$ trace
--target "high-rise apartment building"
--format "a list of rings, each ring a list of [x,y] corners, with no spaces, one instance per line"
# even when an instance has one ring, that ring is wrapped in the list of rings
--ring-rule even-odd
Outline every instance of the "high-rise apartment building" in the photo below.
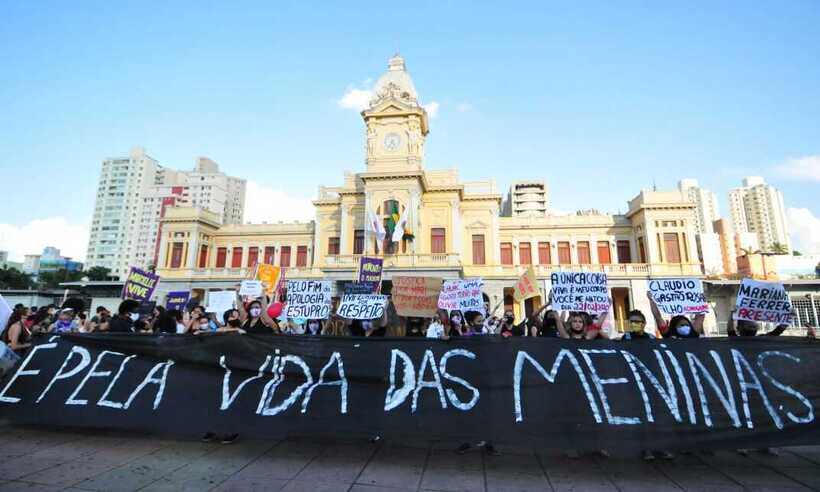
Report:
[[[782,244],[787,252],[791,253],[791,241],[788,233],[784,202],[782,193],[770,185],[766,184],[762,177],[748,177],[743,180],[743,186],[729,192],[729,205],[735,232],[739,234],[746,232],[755,233],[760,248],[765,252],[773,252],[775,243]]]
[[[503,205],[503,216],[518,217],[535,216],[540,217],[548,215],[549,207],[547,185],[542,181],[519,181],[512,184],[507,197]]]
[[[713,233],[713,222],[719,218],[719,206],[716,194],[700,187],[697,180],[693,179],[684,179],[678,182],[678,189],[691,201],[696,205],[696,229],[699,234]]]
[[[224,224],[241,224],[244,218],[245,180],[228,176],[219,171],[218,163],[202,156],[192,171],[178,171],[160,166],[157,160],[147,155],[143,148],[134,148],[127,157],[107,159],[103,162],[90,234],[87,261],[88,267],[101,266],[110,269],[112,276],[119,277],[125,274],[130,266],[148,267],[155,265],[160,227],[160,220],[169,206],[196,207],[216,213]]]

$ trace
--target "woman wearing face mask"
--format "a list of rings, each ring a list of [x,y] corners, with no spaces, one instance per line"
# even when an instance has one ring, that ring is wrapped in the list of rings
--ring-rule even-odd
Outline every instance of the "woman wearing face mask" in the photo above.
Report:
[[[428,338],[449,339],[449,318],[446,310],[440,309],[437,312],[437,316],[431,319],[426,330],[426,337]]]
[[[672,317],[669,322],[665,321],[663,315],[653,297],[651,292],[647,290],[647,296],[658,331],[663,338],[697,338],[703,335],[703,324],[705,317],[705,313],[698,313],[691,321],[686,315],[677,315]]]
[[[307,335],[313,336],[317,336],[321,334],[322,326],[322,320],[312,319],[307,322],[305,333]]]
[[[452,337],[463,336],[467,330],[467,327],[462,314],[461,311],[455,310],[450,313],[449,319],[450,321],[450,330],[448,334]]]
[[[243,334],[246,332],[241,328],[242,324],[239,310],[235,309],[229,309],[223,313],[223,318],[224,326],[217,329],[217,333],[236,333]]]
[[[118,333],[134,333],[134,324],[139,318],[138,310],[140,305],[138,301],[131,299],[126,299],[119,304],[117,315],[113,317],[109,322],[109,332]]]
[[[237,308],[240,314],[240,320],[242,320],[242,324],[241,328],[248,334],[275,334],[279,332],[278,324],[267,313],[267,305],[264,299],[264,295],[261,300],[254,300],[249,303],[246,311],[241,299],[238,295],[237,289]]]

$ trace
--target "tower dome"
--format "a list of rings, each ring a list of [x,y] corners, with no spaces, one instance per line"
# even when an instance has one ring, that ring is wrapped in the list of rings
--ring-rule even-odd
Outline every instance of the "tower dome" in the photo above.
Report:
[[[387,71],[380,77],[374,86],[374,96],[370,102],[371,108],[385,99],[396,99],[410,105],[418,106],[417,95],[415,87],[411,78],[407,71],[404,59],[398,53],[389,59]]]

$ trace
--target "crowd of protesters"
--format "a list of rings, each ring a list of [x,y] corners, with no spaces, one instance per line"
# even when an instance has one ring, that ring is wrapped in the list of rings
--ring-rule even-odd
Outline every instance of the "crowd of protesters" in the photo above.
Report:
[[[504,338],[524,336],[571,339],[581,341],[606,340],[614,336],[605,328],[607,313],[561,312],[551,309],[551,294],[547,303],[516,324],[514,310],[504,308],[500,317],[493,314],[500,310],[501,304],[492,307],[485,302],[484,312],[438,310],[432,318],[400,317],[394,304],[388,298],[383,317],[371,320],[344,319],[335,313],[339,301],[335,299],[328,320],[284,318],[284,294],[271,306],[265,296],[257,299],[242,299],[237,293],[236,306],[221,313],[208,312],[202,305],[191,305],[189,309],[166,309],[160,306],[145,306],[133,299],[122,300],[114,314],[103,306],[97,307],[91,317],[82,299],[69,298],[60,306],[52,304],[40,307],[15,306],[2,334],[2,341],[16,354],[22,356],[31,345],[33,336],[38,333],[66,334],[72,333],[170,334],[195,336],[222,333],[262,335],[385,337],[390,336],[424,337],[447,340],[458,337],[491,336]],[[651,294],[647,294],[656,329],[648,331],[646,316],[638,309],[628,312],[624,333],[618,339],[632,342],[657,338],[672,339],[696,339],[704,336],[703,323],[705,315],[664,317]],[[734,321],[731,312],[727,324],[727,336],[756,336],[760,330],[759,324],[751,321]],[[648,450],[643,453],[644,460],[653,460],[657,457],[671,460],[675,456],[664,450]],[[209,431],[202,439],[229,443],[237,440],[237,434],[219,437]],[[790,326],[782,324],[762,335],[778,336]],[[498,454],[490,441],[476,444],[490,454]],[[456,451],[462,454],[475,445],[465,442]],[[572,459],[580,456],[578,450],[567,450],[566,455]],[[806,325],[808,338],[815,338],[815,328]],[[598,450],[599,455],[608,456],[606,450]],[[756,451],[776,453],[770,448]]]

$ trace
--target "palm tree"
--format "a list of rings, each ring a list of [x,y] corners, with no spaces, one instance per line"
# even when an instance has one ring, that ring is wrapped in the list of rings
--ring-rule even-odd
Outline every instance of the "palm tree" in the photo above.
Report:
[[[789,251],[787,247],[783,244],[779,242],[773,242],[770,249],[772,253],[779,255],[782,255],[789,254]]]

